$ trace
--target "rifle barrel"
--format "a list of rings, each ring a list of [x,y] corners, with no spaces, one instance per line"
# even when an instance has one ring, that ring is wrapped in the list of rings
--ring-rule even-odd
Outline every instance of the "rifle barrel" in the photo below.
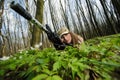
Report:
[[[10,5],[11,8],[16,12],[22,16],[26,19],[34,24],[36,24],[38,28],[39,28],[46,32],[47,30],[39,21],[31,16],[31,14],[26,11],[20,4],[16,3],[14,2],[16,1],[12,1]]]

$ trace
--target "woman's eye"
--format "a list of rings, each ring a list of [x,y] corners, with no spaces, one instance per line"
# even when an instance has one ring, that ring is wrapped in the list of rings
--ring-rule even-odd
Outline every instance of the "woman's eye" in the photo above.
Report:
[[[62,34],[61,39],[65,39],[63,38],[69,34],[67,33],[63,35]]]
[[[64,36],[68,35],[68,33],[63,35],[66,35]]]

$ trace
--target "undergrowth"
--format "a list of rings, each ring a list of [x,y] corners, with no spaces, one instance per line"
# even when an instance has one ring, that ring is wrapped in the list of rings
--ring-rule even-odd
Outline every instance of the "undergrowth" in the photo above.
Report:
[[[69,46],[63,51],[60,50],[58,51],[52,48],[47,48],[41,51],[42,50],[25,50],[17,53],[11,56],[10,59],[4,61],[0,61],[0,80],[119,80],[120,78],[120,69],[119,71],[120,65],[120,34],[115,34],[117,35],[114,35],[102,37],[95,38],[87,41],[85,41],[85,43],[80,46],[80,49],[74,48]]]

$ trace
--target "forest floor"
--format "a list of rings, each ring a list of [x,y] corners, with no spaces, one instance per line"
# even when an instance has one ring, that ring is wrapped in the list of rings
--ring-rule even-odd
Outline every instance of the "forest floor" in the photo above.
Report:
[[[58,51],[52,48],[48,48],[41,50],[33,49],[35,50],[25,50],[17,53],[11,56],[9,59],[5,60],[0,60],[0,80],[80,80],[78,79],[84,80],[93,79],[93,78],[97,80],[119,80],[120,78],[120,69],[119,71],[120,65],[120,34],[113,34],[115,35],[111,35],[102,37],[96,37],[96,38],[85,41],[85,43],[80,46],[80,49],[75,48],[68,46],[65,50],[61,51],[62,50]]]

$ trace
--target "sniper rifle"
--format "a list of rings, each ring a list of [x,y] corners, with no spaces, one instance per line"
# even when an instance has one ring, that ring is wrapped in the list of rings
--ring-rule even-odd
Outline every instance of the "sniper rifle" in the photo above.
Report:
[[[49,40],[53,43],[54,47],[58,50],[63,50],[65,48],[65,44],[61,42],[61,41],[57,33],[52,31],[48,25],[46,24],[45,26],[41,24],[38,20],[31,16],[20,4],[16,3],[14,2],[16,1],[12,1],[10,5],[11,8],[16,12],[22,16],[29,21],[36,25],[36,27],[37,27],[45,32],[46,32],[47,35]]]

